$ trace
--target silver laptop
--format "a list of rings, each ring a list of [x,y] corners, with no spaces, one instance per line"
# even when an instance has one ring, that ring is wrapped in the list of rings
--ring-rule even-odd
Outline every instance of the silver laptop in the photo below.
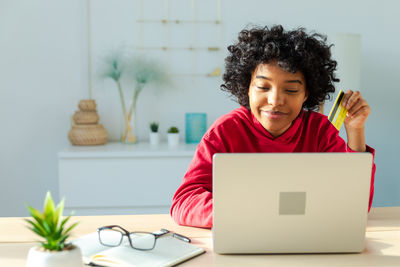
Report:
[[[372,162],[372,155],[368,153],[235,153],[225,154],[214,154],[213,161],[213,246],[215,252],[223,254],[255,253],[354,253],[363,251],[368,211]]]

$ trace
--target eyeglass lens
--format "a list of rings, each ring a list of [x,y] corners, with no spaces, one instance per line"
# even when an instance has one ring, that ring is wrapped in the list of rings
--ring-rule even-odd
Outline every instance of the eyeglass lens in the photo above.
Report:
[[[135,232],[130,234],[131,242],[132,242],[132,246],[137,249],[143,249],[141,250],[151,249],[154,247],[155,243],[155,236],[153,235],[154,234],[146,233]]]
[[[120,231],[112,229],[102,229],[99,233],[99,237],[102,244],[108,246],[119,246],[121,243],[123,236],[123,235]]]

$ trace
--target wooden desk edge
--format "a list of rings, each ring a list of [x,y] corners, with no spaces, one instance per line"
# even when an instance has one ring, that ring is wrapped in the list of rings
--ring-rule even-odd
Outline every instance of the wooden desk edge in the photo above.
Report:
[[[392,219],[400,219],[400,207],[372,207],[370,211],[368,217],[369,220],[373,220]]]
[[[211,231],[207,229],[180,226],[174,223],[169,214],[155,214],[153,215],[132,215],[76,216],[72,218],[71,222],[78,221],[82,221],[75,234],[70,237],[74,238],[95,231],[92,225],[93,222],[100,221],[105,224],[111,224],[116,221],[121,221],[121,223],[129,225],[130,222],[139,222],[134,226],[140,230],[156,230],[161,226],[168,229],[188,236],[192,238],[211,238]],[[38,239],[29,229],[27,229],[22,217],[0,217],[0,243],[31,242]],[[377,231],[400,230],[399,224],[400,218],[400,207],[379,207],[375,208],[372,208],[368,216],[369,224],[369,231]],[[152,222],[142,225],[143,222],[148,222],[149,219]]]

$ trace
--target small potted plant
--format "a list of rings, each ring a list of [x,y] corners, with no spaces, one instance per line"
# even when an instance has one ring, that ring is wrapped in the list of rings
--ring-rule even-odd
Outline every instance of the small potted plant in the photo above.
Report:
[[[159,131],[158,133],[159,124],[156,122],[151,122],[150,125],[150,144],[153,145],[158,145],[159,143]]]
[[[173,126],[168,129],[168,144],[170,147],[174,147],[178,146],[179,142],[179,129],[177,127]]]
[[[81,251],[78,247],[66,242],[69,236],[71,231],[78,223],[74,223],[67,228],[66,224],[72,216],[70,215],[63,219],[62,215],[64,207],[64,198],[55,208],[50,192],[47,193],[44,203],[43,213],[30,206],[27,206],[28,209],[32,218],[30,219],[25,219],[25,221],[29,223],[28,228],[30,229],[40,237],[46,240],[40,241],[40,245],[33,247],[29,250],[26,267],[48,267],[52,266],[63,267],[81,267],[83,264]]]

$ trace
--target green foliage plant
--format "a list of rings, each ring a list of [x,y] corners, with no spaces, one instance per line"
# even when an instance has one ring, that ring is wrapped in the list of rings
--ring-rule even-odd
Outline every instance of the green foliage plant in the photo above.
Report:
[[[150,128],[151,132],[155,132],[154,133],[158,132],[159,124],[156,122],[151,122],[150,124]]]
[[[168,133],[179,133],[179,129],[177,127],[173,126],[168,129]]]
[[[45,239],[45,241],[40,241],[41,246],[46,250],[53,251],[61,251],[66,249],[70,249],[70,245],[66,243],[68,236],[69,238],[71,230],[79,223],[75,223],[66,228],[66,223],[68,222],[72,215],[70,215],[63,219],[62,217],[64,206],[64,199],[55,207],[54,203],[51,196],[50,192],[47,192],[44,204],[43,212],[41,212],[32,207],[27,204],[27,208],[32,218],[33,219],[25,219],[25,221],[29,223],[28,228],[41,237]]]

